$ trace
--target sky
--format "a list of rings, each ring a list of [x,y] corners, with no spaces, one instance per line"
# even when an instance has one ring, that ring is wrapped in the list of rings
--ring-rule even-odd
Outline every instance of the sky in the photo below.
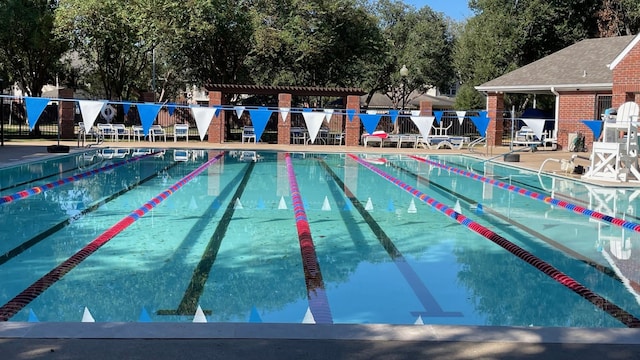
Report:
[[[468,7],[468,0],[404,0],[405,4],[410,4],[419,9],[427,5],[436,12],[441,12],[450,17],[458,21],[463,20],[472,16],[472,12]]]

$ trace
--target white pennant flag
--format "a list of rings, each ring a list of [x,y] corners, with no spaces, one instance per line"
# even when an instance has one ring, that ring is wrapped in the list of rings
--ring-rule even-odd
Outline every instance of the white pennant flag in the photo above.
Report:
[[[215,108],[203,107],[199,107],[195,106],[190,108],[191,110],[197,126],[201,141],[203,140],[207,132],[209,125],[213,118],[215,114],[216,110]]]
[[[456,111],[456,114],[458,118],[460,126],[463,122],[466,115],[466,111]]]
[[[423,138],[423,139],[427,139],[429,137],[433,124],[435,117],[431,116],[411,116],[412,121],[413,121],[418,128]]]
[[[95,320],[94,318],[87,307],[84,308],[83,316],[81,322],[95,322]]]
[[[312,143],[314,142],[321,126],[324,119],[325,115],[324,113],[316,112],[302,112],[308,131],[309,131],[310,141]]]
[[[527,126],[531,128],[538,139],[542,139],[542,134],[544,130],[545,121],[547,121],[544,119],[522,119],[526,124]]]
[[[89,133],[102,109],[108,102],[102,101],[80,100],[78,101],[85,129],[85,133]]]
[[[234,109],[239,120],[239,118],[241,118],[243,111],[244,113],[245,107],[243,106],[235,106]]]
[[[327,123],[330,123],[331,119],[333,115],[334,111],[333,109],[326,109],[324,110],[325,116],[325,120],[326,118]]]
[[[421,111],[419,110],[412,110],[411,113],[412,116],[420,116]]]
[[[286,123],[286,120],[290,111],[290,108],[286,107],[280,107],[279,110],[280,110],[283,122],[284,123]]]

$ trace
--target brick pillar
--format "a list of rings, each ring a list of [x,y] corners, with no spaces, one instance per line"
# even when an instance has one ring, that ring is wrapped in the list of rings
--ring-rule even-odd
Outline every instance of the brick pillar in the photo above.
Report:
[[[420,101],[420,115],[423,116],[429,116],[433,115],[433,106],[431,102],[432,101],[424,100],[422,101]]]
[[[360,141],[360,132],[361,126],[359,116],[355,115],[352,121],[349,121],[347,115],[344,116],[347,117],[345,128],[345,142],[346,146],[355,146],[359,145]],[[351,109],[355,110],[355,113],[358,114],[360,110],[360,97],[355,95],[348,95],[346,103],[346,109]]]
[[[277,143],[283,145],[289,145],[291,136],[290,137],[291,121],[291,114],[289,113],[287,119],[283,119],[283,114],[280,112],[278,112],[278,139]],[[278,106],[280,107],[291,108],[292,94],[280,93],[278,96]]]
[[[225,110],[220,110],[217,116],[214,116],[208,128],[208,143],[223,143],[225,134]],[[223,96],[222,92],[218,91],[209,91],[209,107],[223,105]]]
[[[58,118],[60,130],[61,131],[60,135],[61,139],[73,139],[75,136],[75,126],[74,122],[75,118],[75,101],[60,101],[58,111],[59,111]],[[58,94],[59,98],[66,99],[73,99],[74,93],[72,89],[59,89]]]
[[[504,93],[493,93],[488,95],[487,104],[488,117],[491,119],[488,126],[486,134],[487,142],[488,145],[497,146],[502,146],[503,124],[504,98]]]

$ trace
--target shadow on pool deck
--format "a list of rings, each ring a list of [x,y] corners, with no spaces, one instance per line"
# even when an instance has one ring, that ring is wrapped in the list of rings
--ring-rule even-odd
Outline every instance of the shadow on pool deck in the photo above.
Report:
[[[222,359],[455,359],[640,359],[640,329],[529,328],[419,325],[327,325],[269,324],[115,323],[23,323],[8,322],[0,324],[0,359],[181,359],[185,358]],[[239,143],[213,144],[193,142],[147,143],[108,142],[105,146],[124,147],[186,147],[220,149],[242,149],[333,152],[404,153],[425,154],[430,153],[471,154],[467,151],[351,147],[339,146],[284,146],[267,144],[245,145]],[[0,147],[0,168],[55,155],[47,152],[47,147],[56,141],[5,142],[5,147]],[[569,159],[572,153],[557,151],[539,151],[534,153],[523,151],[519,162],[509,164],[537,171],[546,158]],[[479,149],[475,155],[501,162],[503,153],[510,151],[505,147]],[[61,142],[71,147],[71,152],[87,150],[76,146],[76,141]],[[559,164],[550,164],[547,170],[560,172]]]

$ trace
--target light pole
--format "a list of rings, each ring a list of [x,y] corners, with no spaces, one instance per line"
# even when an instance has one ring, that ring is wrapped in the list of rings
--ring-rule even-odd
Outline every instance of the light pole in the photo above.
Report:
[[[4,79],[0,78],[0,146],[4,146],[4,99],[2,96],[4,93]]]
[[[409,69],[404,64],[400,70],[400,74],[402,79],[402,109],[401,107],[402,113],[404,113],[405,107],[406,93],[405,95],[406,85],[406,79],[409,73]]]

